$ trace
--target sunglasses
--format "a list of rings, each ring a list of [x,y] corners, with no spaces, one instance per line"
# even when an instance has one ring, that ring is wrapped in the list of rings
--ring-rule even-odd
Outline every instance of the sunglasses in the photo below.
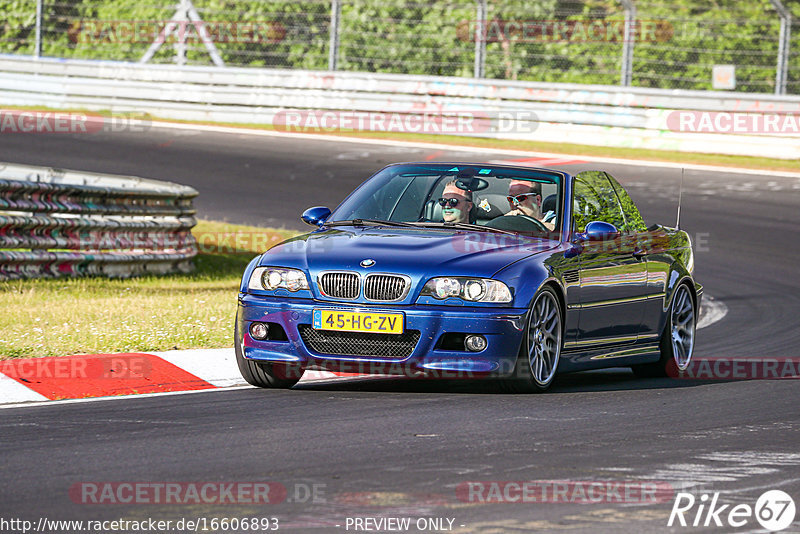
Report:
[[[438,204],[443,207],[447,206],[454,207],[458,205],[463,200],[456,198],[439,198],[438,200]]]
[[[534,198],[539,195],[535,193],[528,193],[526,194],[522,194],[514,196],[507,196],[507,201],[515,205],[518,205],[528,199],[529,196]]]

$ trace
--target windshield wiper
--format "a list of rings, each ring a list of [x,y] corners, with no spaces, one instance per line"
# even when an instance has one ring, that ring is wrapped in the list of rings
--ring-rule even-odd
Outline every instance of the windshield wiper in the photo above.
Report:
[[[332,227],[337,226],[355,226],[360,227],[368,225],[390,226],[401,227],[409,227],[416,228],[417,226],[413,223],[398,221],[392,221],[376,219],[352,219],[350,220],[336,221],[324,223],[324,226],[328,226]]]
[[[445,229],[450,228],[499,233],[509,235],[518,235],[517,232],[467,223],[459,222],[424,222],[414,222],[392,221],[376,219],[353,219],[349,220],[326,222],[324,226],[334,227],[339,226],[353,226],[360,227],[372,225],[417,228],[441,228]]]
[[[457,222],[418,222],[416,223],[409,223],[411,224],[426,227],[447,228],[464,229],[469,230],[491,232],[512,235],[519,235],[517,232],[469,223]]]

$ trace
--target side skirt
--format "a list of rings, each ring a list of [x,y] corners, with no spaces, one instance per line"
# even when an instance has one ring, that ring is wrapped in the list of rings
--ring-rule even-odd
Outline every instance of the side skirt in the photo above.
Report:
[[[562,351],[558,369],[559,372],[568,372],[611,367],[620,367],[655,362],[660,358],[660,350],[658,342],[649,342],[621,348],[610,347],[590,350],[575,349]]]

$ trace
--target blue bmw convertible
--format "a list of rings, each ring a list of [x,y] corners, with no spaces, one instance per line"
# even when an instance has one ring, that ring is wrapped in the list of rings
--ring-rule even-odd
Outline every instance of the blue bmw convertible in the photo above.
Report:
[[[558,373],[605,367],[630,366],[638,376],[657,376],[688,368],[692,356],[702,287],[693,278],[693,253],[687,232],[658,225],[647,226],[631,198],[614,178],[604,171],[585,171],[574,176],[560,171],[489,164],[428,162],[393,164],[375,173],[333,210],[314,206],[301,215],[315,230],[276,245],[250,262],[239,289],[235,336],[236,357],[243,377],[256,387],[292,387],[307,370],[449,378],[492,378],[512,392],[545,391]]]

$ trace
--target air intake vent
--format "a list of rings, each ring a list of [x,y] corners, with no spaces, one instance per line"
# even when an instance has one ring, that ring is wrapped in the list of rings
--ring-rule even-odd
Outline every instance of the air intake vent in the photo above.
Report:
[[[358,274],[354,273],[338,272],[327,273],[322,274],[319,279],[320,290],[325,296],[344,299],[355,299],[359,297],[360,282]]]
[[[303,341],[310,350],[320,354],[381,359],[406,359],[411,355],[420,338],[420,330],[408,330],[402,334],[363,333],[316,330],[309,325],[298,325],[298,329]]]
[[[400,300],[404,298],[410,285],[408,279],[397,275],[372,274],[367,276],[364,287],[365,298],[369,300],[387,302]]]
[[[577,284],[580,279],[580,274],[578,270],[568,271],[564,272],[563,277],[564,282],[568,284]]]

